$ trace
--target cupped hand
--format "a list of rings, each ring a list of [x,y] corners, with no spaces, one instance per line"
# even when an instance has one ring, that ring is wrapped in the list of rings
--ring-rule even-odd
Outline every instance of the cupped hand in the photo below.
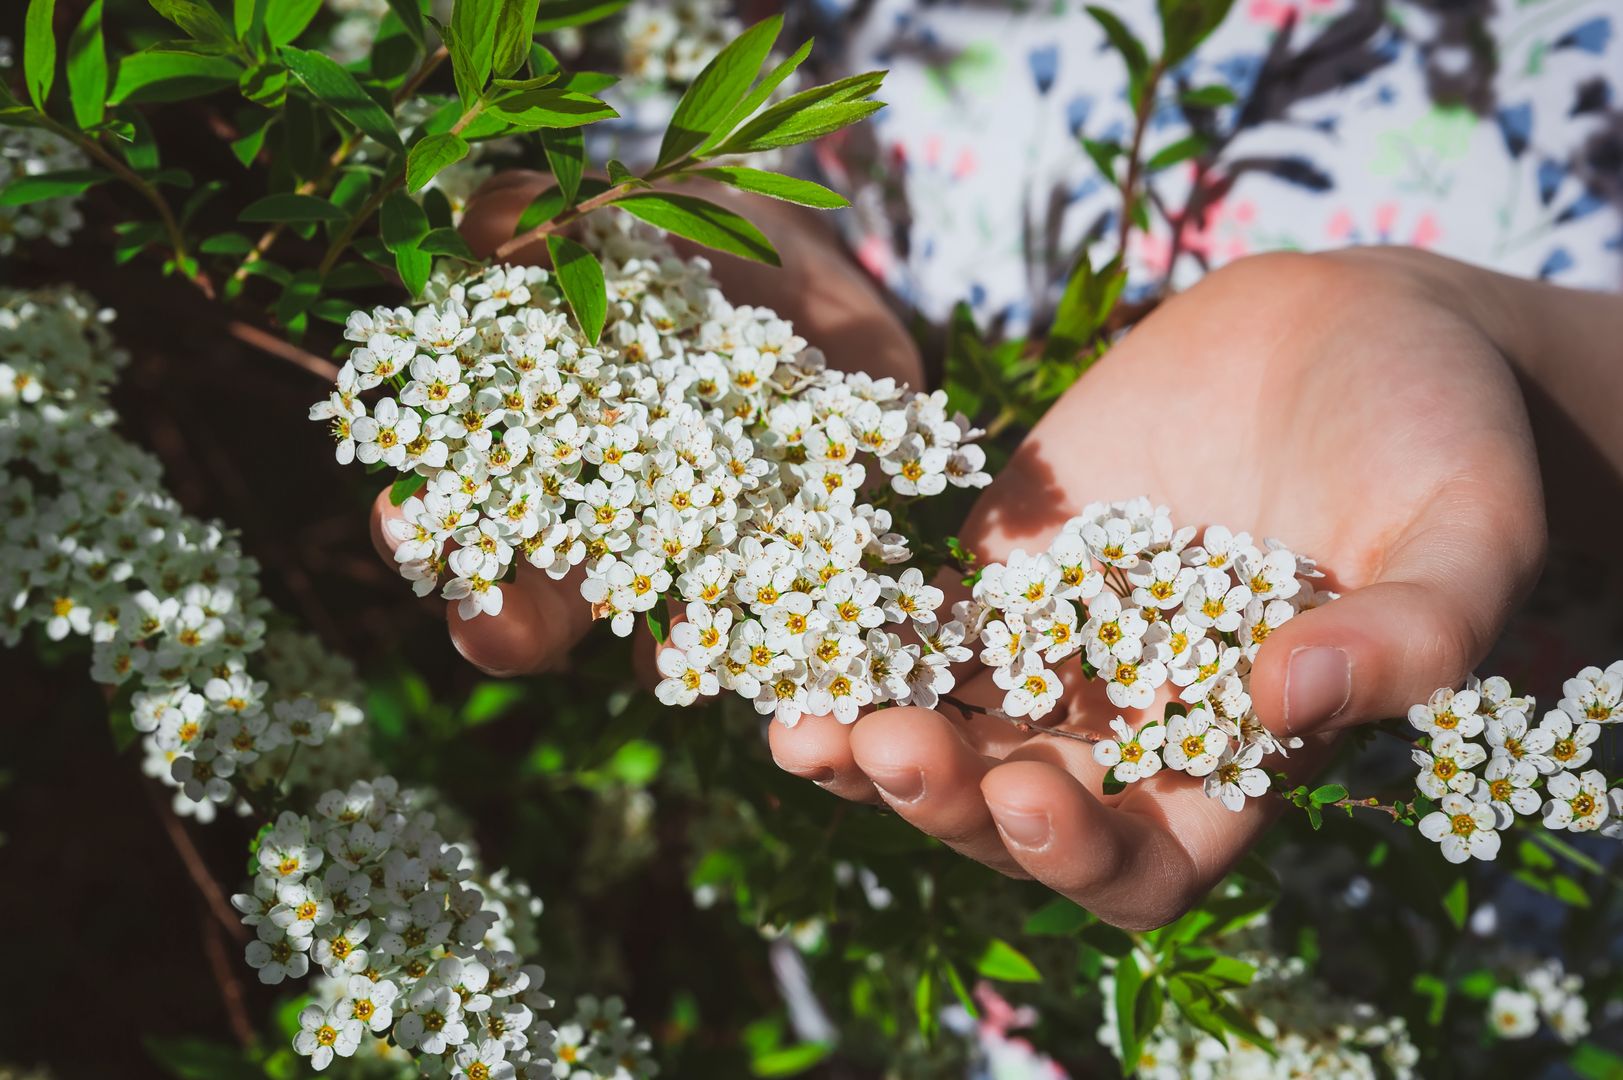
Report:
[[[1464,310],[1441,262],[1392,250],[1329,255],[1269,255],[1235,263],[1163,305],[1128,335],[1049,412],[980,499],[961,535],[983,561],[1001,561],[1012,549],[1043,550],[1063,523],[1090,502],[1148,495],[1182,524],[1222,524],[1315,557],[1341,599],[1300,614],[1270,635],[1255,661],[1250,687],[1259,717],[1276,733],[1306,739],[1287,759],[1266,762],[1299,780],[1322,765],[1340,728],[1402,714],[1440,685],[1457,684],[1483,655],[1541,566],[1545,541],[1543,504],[1532,438],[1518,386],[1503,356]],[[1259,837],[1281,804],[1277,798],[1250,799],[1237,814],[1204,794],[1200,782],[1168,770],[1109,797],[1087,742],[1022,732],[995,717],[963,714],[945,704],[940,712],[911,707],[879,709],[846,728],[825,717],[771,728],[772,752],[781,766],[849,799],[881,798],[915,826],[1003,873],[1036,878],[1114,924],[1139,930],[1166,923],[1195,903]],[[1104,734],[1118,710],[1089,684],[1073,687],[1043,725]],[[1004,696],[983,668],[954,692],[971,705],[996,706]]]
[[[704,197],[729,204],[755,222],[779,250],[784,266],[778,269],[675,241],[681,255],[706,255],[723,294],[734,304],[768,307],[795,324],[796,332],[827,353],[831,366],[921,385],[923,364],[911,336],[815,212],[705,184]],[[579,573],[556,582],[518,559],[516,581],[506,588],[501,613],[462,620],[451,605],[445,609],[451,640],[464,657],[488,674],[508,676],[539,671],[560,663],[591,625],[590,607],[579,595]],[[484,258],[513,236],[522,212],[554,182],[548,174],[515,169],[495,175],[472,197],[460,228],[473,251]],[[389,526],[401,516],[384,489],[374,501],[370,522],[374,546],[392,568],[399,540]],[[545,242],[539,240],[515,253],[512,262],[542,264],[547,261]]]

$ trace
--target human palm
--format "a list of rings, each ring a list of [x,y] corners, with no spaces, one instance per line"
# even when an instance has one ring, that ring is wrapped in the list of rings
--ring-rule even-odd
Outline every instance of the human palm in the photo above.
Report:
[[[1305,746],[1270,766],[1304,777],[1323,763],[1337,727],[1399,714],[1437,686],[1459,682],[1490,644],[1510,607],[1536,575],[1544,544],[1542,503],[1531,435],[1515,382],[1500,354],[1471,323],[1408,277],[1401,262],[1377,252],[1334,256],[1275,256],[1236,264],[1168,303],[1137,327],[1043,419],[976,506],[962,537],[983,561],[1001,561],[1012,549],[1044,550],[1061,525],[1089,502],[1149,495],[1183,524],[1223,524],[1313,555],[1342,599],[1285,623],[1264,644],[1251,675],[1258,716],[1278,734],[1306,735]],[[1200,897],[1265,829],[1279,801],[1253,800],[1233,814],[1186,776],[1166,771],[1113,797],[1101,794],[1103,773],[1085,741],[1024,732],[1001,719],[944,706],[938,711],[907,707],[879,710],[845,728],[825,718],[771,731],[779,764],[851,799],[881,797],[920,829],[1005,873],[1035,877],[1119,926],[1150,927],[1169,921]],[[1073,670],[1064,701],[1042,724],[1104,735],[1118,710]],[[981,667],[954,694],[972,706],[995,706],[1004,696]]]

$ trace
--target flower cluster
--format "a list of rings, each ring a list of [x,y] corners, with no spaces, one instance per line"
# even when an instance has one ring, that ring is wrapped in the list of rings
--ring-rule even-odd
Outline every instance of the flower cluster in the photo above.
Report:
[[[1415,1075],[1420,1056],[1401,1017],[1383,1017],[1373,1005],[1343,998],[1313,975],[1305,959],[1276,955],[1262,944],[1260,928],[1253,926],[1221,944],[1224,953],[1256,968],[1249,984],[1231,991],[1232,1004],[1271,1045],[1271,1051],[1234,1037],[1227,1045],[1170,1009],[1141,1048],[1136,1074],[1149,1080],[1260,1080],[1267,1078],[1329,1077],[1407,1080]],[[1120,1056],[1120,1037],[1115,1015],[1114,974],[1106,974],[1099,985],[1106,1018],[1098,1033],[1100,1041]]]
[[[1046,551],[1032,555],[1016,549],[1005,563],[986,566],[974,588],[974,602],[956,607],[954,614],[981,642],[980,660],[993,668],[1007,716],[1036,720],[1057,707],[1064,688],[1059,671],[1074,657],[1082,673],[1104,680],[1109,699],[1118,709],[1148,709],[1169,682],[1179,698],[1160,719],[1135,729],[1119,716],[1112,725],[1114,736],[1095,744],[1094,758],[1109,769],[1107,784],[1129,784],[1153,776],[1163,767],[1205,779],[1205,792],[1233,811],[1269,790],[1270,776],[1259,766],[1263,758],[1298,744],[1275,738],[1257,719],[1248,691],[1250,667],[1267,636],[1295,614],[1334,595],[1314,588],[1315,564],[1271,540],[1258,548],[1248,535],[1211,525],[1195,545],[1196,529],[1175,528],[1166,508],[1143,500],[1091,505],[1065,525]]]
[[[547,270],[500,266],[469,280],[435,279],[424,306],[354,313],[345,334],[357,344],[340,371],[337,389],[310,414],[333,429],[339,461],[389,465],[416,486],[394,528],[400,572],[424,595],[436,589],[466,618],[502,610],[503,584],[520,559],[557,580],[578,572],[582,598],[622,637],[642,618],[660,620],[671,601],[686,606],[661,661],[660,699],[681,705],[728,690],[789,725],[805,713],[832,713],[848,723],[869,703],[933,701],[952,681],[947,664],[958,644],[935,617],[943,596],[914,569],[893,577],[878,570],[910,554],[882,502],[986,484],[984,456],[967,421],[946,411],[944,394],[911,394],[891,380],[839,373],[769,310],[729,305],[711,283],[703,260],[679,261],[654,233],[619,216],[598,222],[590,239],[606,269],[611,307],[600,345],[590,345],[573,323]],[[866,501],[865,484],[881,475],[889,483]],[[361,395],[383,386],[393,391],[369,403]]]
[[[1522,1039],[1532,1037],[1539,1028],[1541,1018],[1564,1043],[1575,1044],[1589,1034],[1588,1004],[1583,996],[1584,981],[1579,975],[1567,973],[1559,960],[1550,959],[1521,974],[1517,986],[1502,986],[1496,989],[1488,1002],[1487,1021],[1502,1039]]]
[[[0,572],[0,641],[15,646],[31,628],[52,640],[88,640],[95,680],[126,691],[129,722],[143,737],[148,770],[177,787],[176,804],[206,820],[220,807],[277,816],[256,841],[258,873],[250,893],[234,898],[256,935],[245,957],[266,984],[323,971],[294,1047],[318,1067],[356,1050],[365,1035],[387,1033],[429,1072],[469,1077],[648,1076],[647,1044],[616,1011],[591,1004],[572,1043],[537,1016],[552,1004],[541,992],[542,969],[521,959],[538,903],[503,873],[481,873],[468,845],[448,842],[427,795],[404,790],[367,755],[353,675],[306,637],[266,635],[269,605],[260,594],[255,564],[223,528],[191,518],[162,488],[158,461],[119,438],[104,395],[124,356],[112,345],[102,314],[72,291],[0,295],[0,462],[6,513],[0,539],[10,556]]]
[[[743,31],[743,24],[731,12],[732,5],[724,0],[676,0],[662,3],[644,2],[631,4],[615,28],[621,51],[621,65],[628,78],[653,86],[663,84],[686,85],[692,81],[712,58]]]
[[[1603,727],[1623,721],[1623,661],[1604,669],[1587,667],[1565,683],[1557,708],[1547,711],[1535,726],[1530,720],[1537,704],[1531,696],[1517,697],[1505,678],[1470,679],[1462,690],[1438,689],[1427,703],[1411,707],[1407,720],[1422,735],[1412,753],[1419,770],[1415,780],[1419,792],[1438,806],[1418,823],[1422,834],[1440,845],[1444,857],[1454,863],[1495,858],[1501,846],[1500,834],[1524,817],[1540,815],[1544,826],[1553,830],[1623,834],[1623,788],[1612,788],[1603,770],[1590,767]]]
[[[36,127],[0,126],[0,190],[22,177],[52,172],[85,168],[86,162],[81,152],[68,141],[45,129]],[[24,242],[42,237],[59,246],[66,245],[83,222],[75,196],[60,196],[17,205],[0,205],[0,255],[11,254],[19,240]],[[0,73],[12,66],[10,40],[0,38]]]

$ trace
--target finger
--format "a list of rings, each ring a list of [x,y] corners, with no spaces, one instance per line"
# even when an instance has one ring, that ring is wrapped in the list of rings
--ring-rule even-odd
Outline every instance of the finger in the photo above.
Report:
[[[935,711],[916,707],[882,709],[859,720],[850,738],[855,760],[889,806],[911,824],[963,854],[1003,872],[1023,876],[998,835],[979,786],[988,768],[987,760],[971,748],[951,721]]]
[[[1207,857],[1225,864],[1244,850],[1244,842],[1232,823],[1209,819],[1210,810],[1184,800],[1147,802],[1134,809],[1106,807],[1061,766],[1047,761],[1024,759],[1000,764],[986,773],[979,787],[1007,852],[1030,875],[1113,925],[1133,930],[1147,930],[1171,921],[1189,907],[1211,880],[1189,853],[1196,842],[1207,847]],[[1218,803],[1197,792],[1196,797],[1228,814]],[[1175,837],[1178,829],[1195,834],[1182,843]]]
[[[879,802],[879,797],[871,782],[858,766],[853,756],[851,742],[852,726],[840,724],[833,716],[804,716],[792,727],[770,720],[768,727],[769,747],[774,760],[785,771],[813,782],[840,797],[859,802]]]
[[[1533,582],[1543,557],[1542,515],[1537,512],[1537,480],[1515,462],[1480,473],[1490,481],[1456,481],[1431,503],[1391,552],[1377,581],[1320,607],[1299,614],[1269,636],[1253,669],[1251,691],[1258,714],[1278,734],[1305,735],[1403,715],[1412,704],[1425,701],[1438,687],[1459,685],[1494,643],[1506,619]],[[1533,510],[1523,509],[1505,495],[1519,486]]]
[[[498,615],[481,614],[465,621],[457,613],[457,604],[447,606],[447,622],[453,646],[471,663],[488,674],[501,677],[539,672],[562,662],[568,651],[591,627],[591,607],[578,595],[578,571],[558,582],[520,560],[515,580],[501,584],[504,593],[502,609]]]

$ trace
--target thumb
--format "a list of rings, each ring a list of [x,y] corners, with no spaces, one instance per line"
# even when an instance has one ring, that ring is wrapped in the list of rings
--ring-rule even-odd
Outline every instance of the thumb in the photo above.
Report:
[[[1520,536],[1508,530],[1481,528],[1478,536],[1456,519],[1448,529],[1425,528],[1394,552],[1380,580],[1296,616],[1272,633],[1259,652],[1252,674],[1251,691],[1257,714],[1272,731],[1283,736],[1306,736],[1406,715],[1411,704],[1424,701],[1440,686],[1458,686],[1493,645],[1516,603],[1531,584],[1542,561],[1543,532],[1535,526]]]

